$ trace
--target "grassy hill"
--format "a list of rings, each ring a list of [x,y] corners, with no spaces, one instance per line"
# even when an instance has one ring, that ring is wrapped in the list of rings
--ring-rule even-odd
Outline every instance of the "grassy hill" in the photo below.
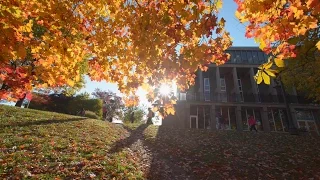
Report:
[[[5,106],[0,106],[0,178],[9,179],[110,179],[226,179],[304,179],[312,178],[320,180],[320,138],[309,136],[294,136],[282,133],[267,133],[261,132],[257,133],[229,131],[190,130],[141,125],[127,125],[122,127],[106,122],[74,116]]]
[[[113,124],[96,120],[73,116],[55,113],[4,106],[0,106],[0,178],[25,178],[30,177],[36,179],[55,178],[57,177],[62,179],[69,178],[96,178],[103,177],[110,178],[115,176],[138,177],[142,177],[142,173],[137,168],[137,163],[133,161],[119,162],[123,159],[129,158],[127,153],[111,154],[107,154],[113,143],[124,138],[128,133],[125,129]],[[134,175],[129,173],[134,171]]]

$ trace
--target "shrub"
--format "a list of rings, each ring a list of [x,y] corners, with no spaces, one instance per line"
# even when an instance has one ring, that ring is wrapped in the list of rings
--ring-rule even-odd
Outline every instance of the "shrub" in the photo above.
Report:
[[[95,113],[98,117],[102,117],[102,100],[98,99],[82,99],[76,97],[69,101],[68,108],[69,113],[72,114],[76,115],[83,107],[86,111],[91,111]]]
[[[99,99],[87,99],[86,95],[81,95],[74,97],[69,97],[62,94],[52,94],[48,95],[42,94],[34,94],[33,97],[34,97],[30,103],[29,108],[41,110],[51,111],[61,113],[77,115],[81,110],[83,108],[87,111],[91,111],[95,113],[98,117],[102,117],[102,101]]]
[[[95,112],[89,111],[85,111],[85,117],[91,118],[94,119],[99,119],[99,117]]]

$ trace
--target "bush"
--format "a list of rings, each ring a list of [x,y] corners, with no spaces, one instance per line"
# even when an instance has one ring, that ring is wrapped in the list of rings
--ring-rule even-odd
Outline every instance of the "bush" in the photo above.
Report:
[[[69,97],[62,94],[52,94],[48,95],[42,94],[33,94],[33,98],[31,102],[30,103],[29,108],[49,111],[61,113],[77,115],[82,109],[83,108],[87,111],[91,111],[95,113],[98,117],[102,117],[102,101],[99,99],[86,99],[89,98],[84,95],[80,95],[75,97]]]
[[[91,118],[94,119],[99,119],[99,117],[95,112],[89,111],[85,111],[85,117]]]
[[[89,111],[91,111],[95,113],[98,117],[102,117],[102,100],[98,99],[82,99],[76,97],[69,101],[68,108],[69,113],[72,114],[76,115],[83,107],[87,113],[88,110]]]

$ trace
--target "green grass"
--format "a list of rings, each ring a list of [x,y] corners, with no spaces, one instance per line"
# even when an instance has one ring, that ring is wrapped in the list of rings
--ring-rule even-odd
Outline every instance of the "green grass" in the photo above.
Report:
[[[0,106],[0,178],[29,178],[34,179],[59,178],[63,179],[68,178],[99,178],[128,177],[142,179],[142,174],[134,161],[120,161],[126,158],[127,152],[123,151],[112,154],[108,153],[114,142],[119,141],[127,136],[128,132],[123,128],[110,123],[97,120],[55,113],[4,106]]]

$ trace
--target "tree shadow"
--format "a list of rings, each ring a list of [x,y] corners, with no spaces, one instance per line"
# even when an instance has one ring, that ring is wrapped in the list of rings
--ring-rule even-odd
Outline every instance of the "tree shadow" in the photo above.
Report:
[[[55,124],[65,123],[69,122],[80,121],[88,119],[89,118],[80,117],[82,118],[73,118],[61,120],[55,120],[53,119],[49,120],[45,120],[31,121],[19,123],[15,123],[3,125],[0,125],[0,128],[15,127],[23,127],[36,125],[40,125]]]
[[[126,148],[130,148],[133,152],[137,147],[135,146],[140,146],[139,148],[144,149],[138,152],[140,160],[145,164],[141,164],[142,170],[144,171],[146,179],[157,179],[161,180],[166,179],[198,179],[192,176],[192,172],[187,171],[180,165],[185,163],[185,159],[183,159],[189,155],[183,155],[175,156],[180,152],[175,152],[176,146],[169,141],[173,138],[168,132],[167,127],[160,126],[158,127],[150,127],[151,132],[157,128],[157,134],[154,139],[150,140],[146,140],[144,132],[150,125],[144,124],[135,129],[131,129],[125,126],[124,127],[129,133],[130,131],[130,136],[117,142],[113,145],[109,151],[111,155],[122,151]],[[173,127],[171,131],[176,131]]]
[[[147,179],[158,180],[169,179],[173,180],[188,179],[190,180],[195,179],[199,179],[193,175],[192,171],[187,170],[183,165],[186,164],[186,160],[189,158],[189,154],[183,154],[179,149],[179,145],[176,141],[174,136],[178,134],[171,132],[181,132],[180,128],[175,128],[163,126],[159,126],[157,131],[157,135],[153,141],[145,141],[144,143],[152,153],[152,158],[149,170],[147,174]]]
[[[120,152],[125,148],[129,147],[137,141],[140,140],[144,140],[143,134],[144,130],[150,125],[144,124],[143,124],[138,127],[139,128],[133,129],[131,129],[125,126],[122,127],[127,130],[130,134],[130,136],[126,138],[116,142],[109,151],[109,153],[113,154],[119,152]]]

